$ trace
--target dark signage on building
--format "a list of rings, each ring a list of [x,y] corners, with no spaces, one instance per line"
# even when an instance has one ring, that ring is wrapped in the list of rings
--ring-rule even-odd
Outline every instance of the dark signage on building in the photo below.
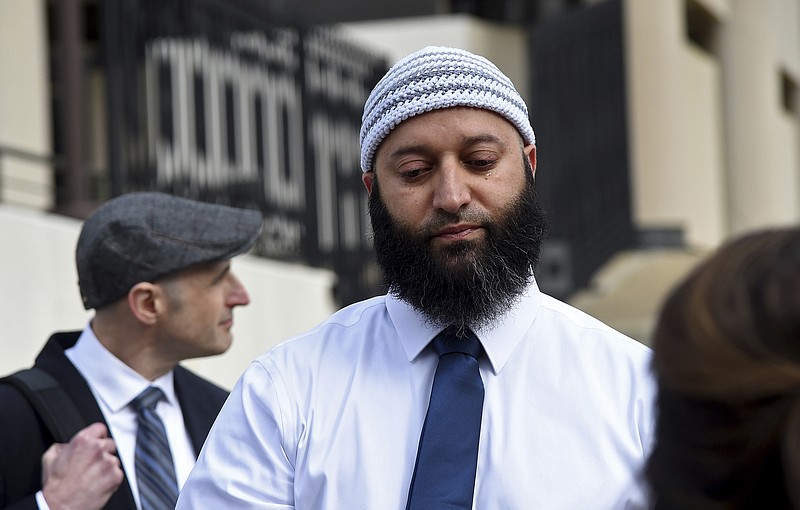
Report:
[[[337,295],[344,304],[379,292],[379,279],[372,255],[365,193],[360,179],[358,134],[363,104],[369,92],[388,66],[384,59],[324,29],[314,29],[283,19],[264,7],[264,3],[247,1],[105,0],[104,22],[109,104],[111,194],[142,189],[156,189],[203,200],[259,209],[265,217],[263,233],[255,253],[277,259],[331,268],[338,274]]]

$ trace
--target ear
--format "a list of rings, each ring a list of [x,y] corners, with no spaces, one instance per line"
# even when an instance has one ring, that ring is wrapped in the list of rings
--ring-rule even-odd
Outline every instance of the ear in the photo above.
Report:
[[[370,196],[372,192],[372,188],[375,176],[374,171],[367,172],[362,172],[362,180],[368,193]]]
[[[524,153],[528,158],[530,162],[533,173],[534,179],[535,176],[537,165],[536,149],[535,145],[531,144],[524,147]]]
[[[140,282],[133,286],[128,293],[128,305],[131,312],[134,317],[143,324],[150,325],[154,324],[157,320],[159,314],[161,289],[155,284],[148,282]]]

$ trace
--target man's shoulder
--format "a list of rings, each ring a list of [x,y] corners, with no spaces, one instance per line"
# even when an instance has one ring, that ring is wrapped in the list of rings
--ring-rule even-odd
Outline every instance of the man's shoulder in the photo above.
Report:
[[[11,418],[15,414],[23,410],[27,413],[35,413],[32,405],[25,396],[23,392],[14,385],[4,380],[0,382],[0,406],[3,410],[2,415],[7,418]],[[1,418],[0,423],[5,422]]]
[[[191,435],[199,431],[202,435],[202,440],[198,439],[201,444],[207,435],[214,420],[228,397],[228,391],[182,366],[178,365],[173,371],[175,391],[183,411],[188,431]]]
[[[0,386],[0,452],[0,507],[15,503],[20,504],[19,508],[35,508],[35,502],[31,496],[41,488],[41,474],[40,457],[54,440],[32,403],[19,388],[3,381]]]
[[[279,364],[293,360],[301,364],[310,357],[326,355],[331,357],[336,351],[345,355],[356,350],[366,342],[371,342],[380,335],[380,327],[391,323],[386,309],[385,296],[377,296],[351,304],[340,309],[313,328],[282,341],[256,359],[265,364],[282,359]]]
[[[385,313],[387,295],[379,295],[351,304],[340,309],[334,313],[320,325],[336,325],[346,327],[354,326],[365,320],[369,320],[380,314]]]
[[[335,312],[322,322],[309,330],[287,340],[282,344],[289,344],[334,336],[359,337],[364,331],[368,330],[378,322],[388,320],[386,309],[385,296],[377,296],[348,305]]]
[[[64,349],[75,343],[81,331],[64,331],[53,333],[37,356],[33,366],[23,367],[5,374],[0,374],[0,378],[4,379],[19,371],[34,368],[41,371],[62,385],[65,383],[61,368],[71,364],[64,355]],[[9,399],[18,404],[27,401],[21,392],[7,380],[3,380],[0,386],[0,401],[4,404],[4,409],[8,409],[5,404]],[[12,408],[19,408],[17,405]]]
[[[182,365],[177,365],[173,371],[176,388],[180,391],[181,388],[189,390],[193,392],[214,397],[220,398],[224,400],[228,395],[228,391],[209,380],[195,373]]]

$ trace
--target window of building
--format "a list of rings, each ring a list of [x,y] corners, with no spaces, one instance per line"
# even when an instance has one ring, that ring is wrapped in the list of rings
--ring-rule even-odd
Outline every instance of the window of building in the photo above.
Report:
[[[780,79],[781,85],[781,93],[782,105],[785,111],[790,114],[795,116],[800,114],[800,95],[798,91],[798,83],[784,70],[782,70]]]
[[[694,45],[704,51],[712,54],[716,53],[715,49],[719,30],[719,22],[712,12],[707,9],[699,0],[686,0],[685,5],[686,31],[686,35],[689,41]]]

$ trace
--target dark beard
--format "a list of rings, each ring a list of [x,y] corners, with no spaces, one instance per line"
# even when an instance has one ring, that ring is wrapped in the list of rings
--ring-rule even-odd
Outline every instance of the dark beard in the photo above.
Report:
[[[544,212],[536,200],[532,170],[528,157],[524,157],[526,181],[524,188],[517,199],[493,221],[460,213],[450,214],[440,211],[434,224],[437,228],[469,219],[480,222],[487,232],[483,241],[463,241],[451,244],[437,252],[432,252],[427,233],[432,225],[426,225],[425,232],[415,233],[400,225],[391,217],[380,195],[377,177],[375,178],[369,204],[374,246],[388,290],[420,311],[432,325],[438,328],[453,326],[459,330],[490,327],[512,306],[530,283],[547,229],[547,221]]]

